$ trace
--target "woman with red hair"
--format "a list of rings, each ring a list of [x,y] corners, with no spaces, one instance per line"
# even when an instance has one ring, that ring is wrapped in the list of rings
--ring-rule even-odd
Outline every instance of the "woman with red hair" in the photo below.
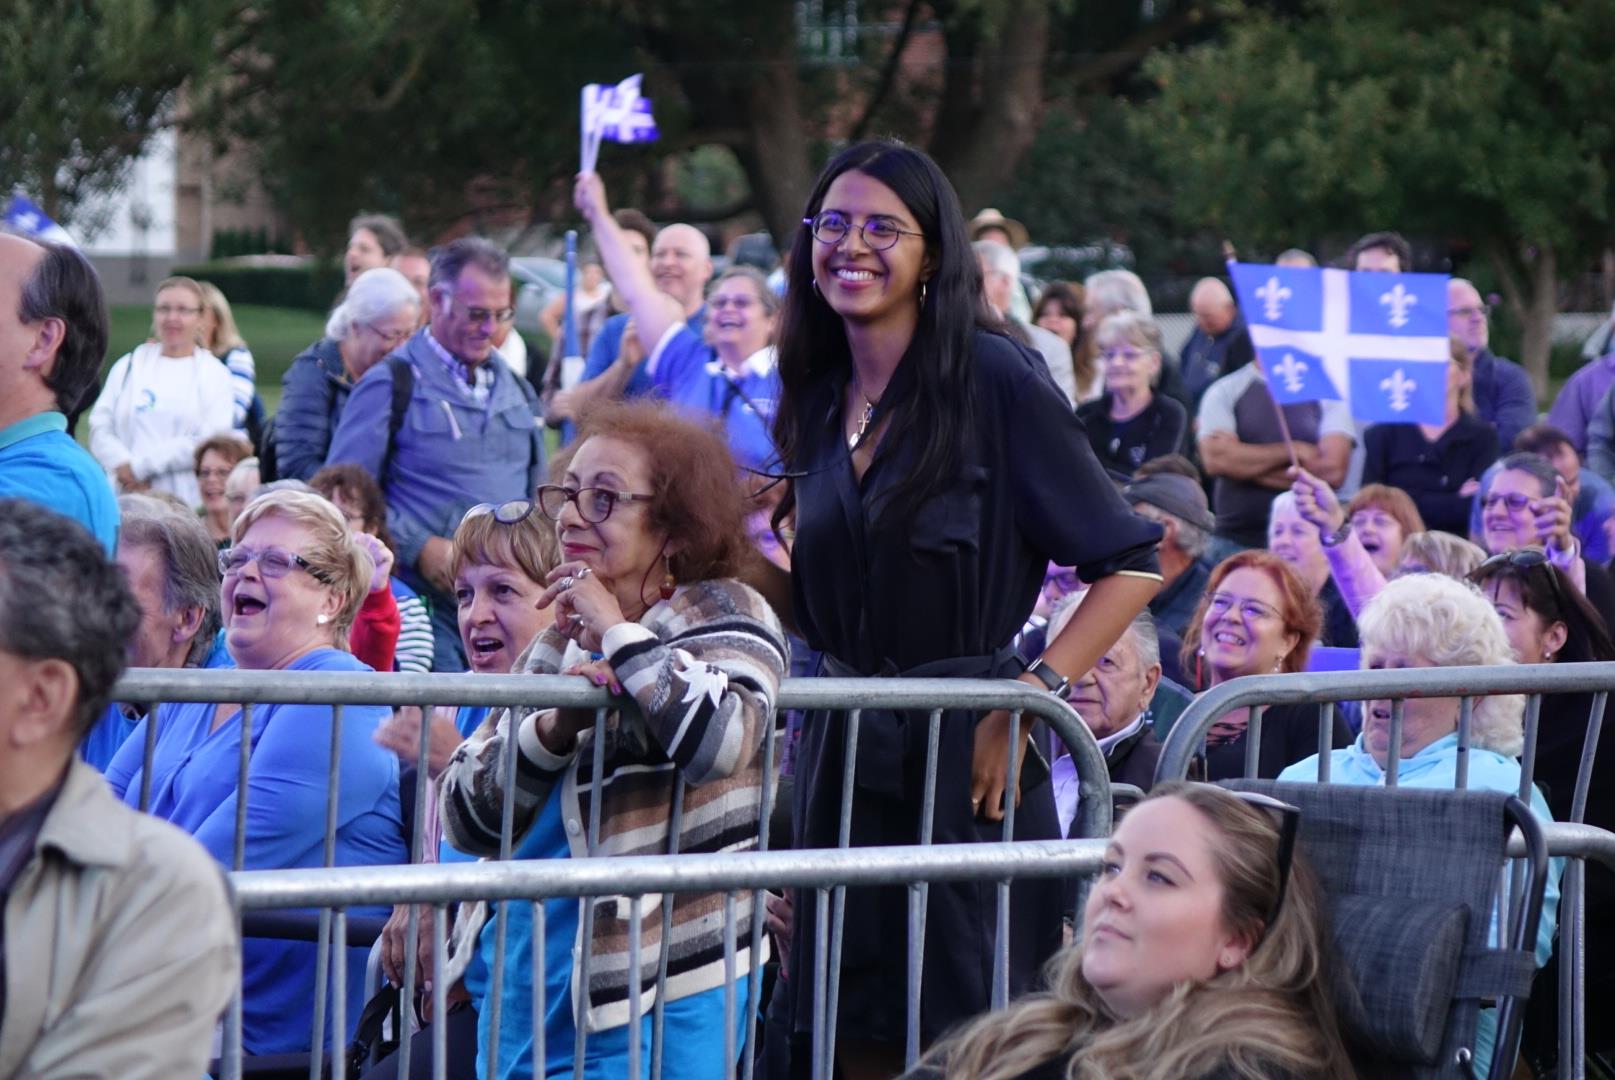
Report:
[[[1252,549],[1234,554],[1214,568],[1183,644],[1184,670],[1193,672],[1200,689],[1208,689],[1242,676],[1303,671],[1321,628],[1321,611],[1313,594],[1284,560],[1266,550]],[[1316,705],[1272,706],[1263,713],[1257,776],[1271,778],[1289,764],[1318,752]],[[1242,707],[1217,719],[1207,735],[1204,768],[1209,781],[1243,776],[1249,710]],[[1348,729],[1335,715],[1333,746],[1345,746],[1351,738]]]

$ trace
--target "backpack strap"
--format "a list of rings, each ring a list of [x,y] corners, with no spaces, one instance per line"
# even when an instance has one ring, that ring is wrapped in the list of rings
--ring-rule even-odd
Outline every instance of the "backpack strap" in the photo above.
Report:
[[[378,482],[385,486],[396,444],[396,437],[404,422],[413,390],[414,372],[409,360],[403,355],[393,354],[386,359],[392,373],[392,389],[386,446],[383,455]]]

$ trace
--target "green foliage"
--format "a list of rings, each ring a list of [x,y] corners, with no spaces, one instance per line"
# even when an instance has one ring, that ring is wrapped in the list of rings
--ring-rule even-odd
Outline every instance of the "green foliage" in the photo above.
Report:
[[[278,238],[272,238],[267,227],[226,229],[214,230],[209,257],[216,260],[245,255],[274,254],[291,254],[291,248]]]
[[[233,5],[223,0],[0,0],[0,191],[17,184],[33,194],[52,218],[73,224],[76,209],[89,195],[116,188],[124,179],[129,161],[138,155],[151,135],[171,120],[180,83],[207,67],[214,28],[227,22]]]
[[[175,268],[174,274],[192,277],[216,285],[234,305],[246,304],[327,312],[344,287],[344,271],[337,262],[315,262],[299,266],[243,266],[230,263],[213,263]]]

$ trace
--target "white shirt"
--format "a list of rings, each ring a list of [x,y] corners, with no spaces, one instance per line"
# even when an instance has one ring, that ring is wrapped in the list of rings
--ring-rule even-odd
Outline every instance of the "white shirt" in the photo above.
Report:
[[[1080,778],[1069,752],[1062,746],[1062,751],[1050,767],[1050,773],[1060,824],[1060,835],[1064,837],[1068,835],[1077,812],[1080,793]],[[1145,721],[1145,714],[1140,714],[1132,723],[1106,737],[1097,740],[1102,756],[1107,756],[1114,745],[1139,731]]]
[[[199,347],[188,357],[165,357],[157,343],[142,344],[113,364],[90,415],[90,450],[111,476],[120,466],[128,464],[136,477],[156,490],[172,494],[194,507],[200,507],[200,494],[194,470],[194,448],[207,437],[233,431],[234,395],[231,372],[213,354]]]

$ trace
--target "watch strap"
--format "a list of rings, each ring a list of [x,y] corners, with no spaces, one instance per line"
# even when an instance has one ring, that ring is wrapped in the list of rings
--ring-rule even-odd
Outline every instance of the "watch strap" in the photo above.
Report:
[[[1351,534],[1351,525],[1349,520],[1344,522],[1334,533],[1320,536],[1320,544],[1325,547],[1335,547],[1344,541]]]
[[[1060,675],[1045,663],[1040,657],[1027,668],[1027,672],[1040,680],[1051,694],[1062,696],[1069,687],[1071,679]]]

